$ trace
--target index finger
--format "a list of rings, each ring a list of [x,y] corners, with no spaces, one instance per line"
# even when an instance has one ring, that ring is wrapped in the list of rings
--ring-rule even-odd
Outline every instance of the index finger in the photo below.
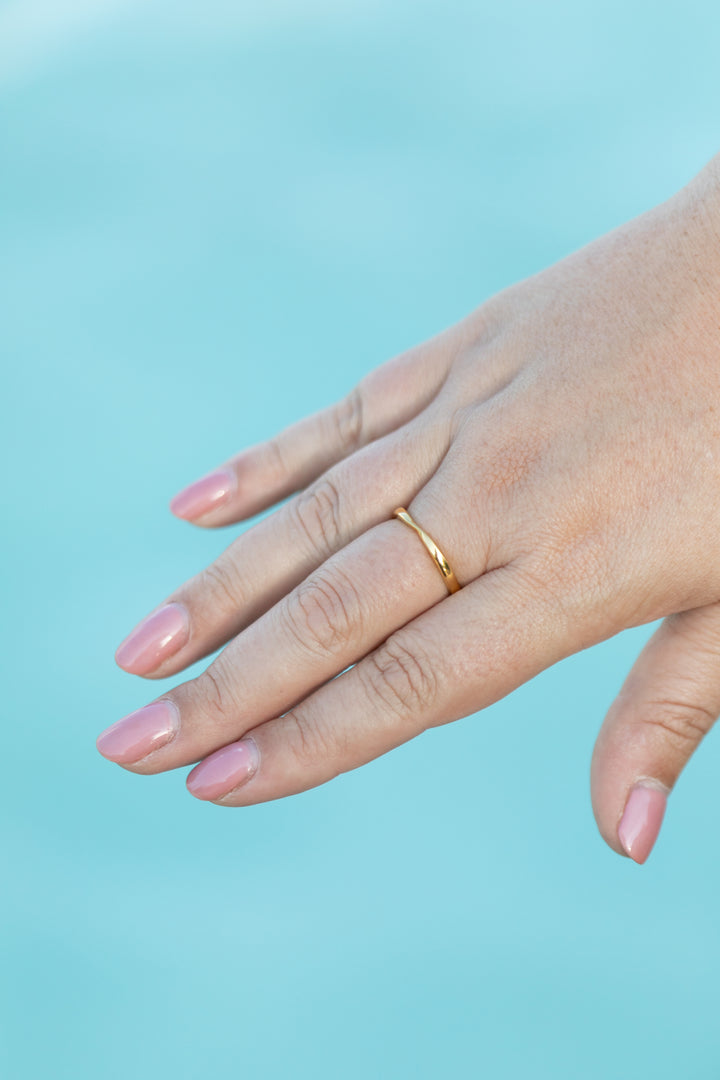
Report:
[[[175,516],[202,526],[216,527],[246,519],[306,486],[333,465],[368,443],[402,426],[425,408],[442,384],[452,359],[451,331],[432,341],[401,354],[366,375],[350,393],[338,402],[289,426],[275,436],[235,455],[217,469],[191,484],[171,500],[170,507]]]

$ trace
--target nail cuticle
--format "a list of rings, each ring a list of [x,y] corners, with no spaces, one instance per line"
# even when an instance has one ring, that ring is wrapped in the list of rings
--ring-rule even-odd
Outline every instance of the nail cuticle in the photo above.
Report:
[[[661,792],[666,798],[671,794],[671,789],[666,785],[655,778],[651,777],[639,776],[633,784],[633,787],[640,787],[638,786],[652,788]]]

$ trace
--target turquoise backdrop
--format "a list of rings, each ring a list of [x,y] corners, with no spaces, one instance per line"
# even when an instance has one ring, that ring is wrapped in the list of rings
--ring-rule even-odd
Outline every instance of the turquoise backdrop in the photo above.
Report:
[[[9,1080],[156,1080],[232,1076],[277,1080],[510,1080],[716,1079],[720,1074],[718,1029],[720,749],[712,734],[677,786],[656,851],[642,868],[609,852],[596,832],[589,801],[588,764],[598,725],[649,629],[636,630],[561,664],[485,713],[430,733],[370,765],[310,793],[244,810],[223,811],[187,796],[180,773],[144,779],[107,764],[94,750],[97,731],[160,692],[114,667],[113,648],[141,616],[221,550],[238,529],[203,533],[170,517],[168,497],[232,453],[341,395],[371,366],[447,326],[489,296],[672,194],[720,148],[720,10],[714,1],[650,2],[350,0],[0,0],[0,352],[2,364],[3,712],[0,1075]]]

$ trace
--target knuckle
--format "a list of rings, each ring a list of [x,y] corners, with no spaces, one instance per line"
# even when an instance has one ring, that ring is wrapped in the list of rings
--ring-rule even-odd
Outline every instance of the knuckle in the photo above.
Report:
[[[511,509],[515,512],[518,497],[533,489],[533,484],[543,466],[547,450],[547,441],[542,432],[534,430],[504,406],[490,404],[485,410],[463,404],[454,410],[451,420],[452,452],[456,457],[464,477],[464,482],[477,505],[491,505],[501,512]]]
[[[286,431],[270,437],[262,446],[262,457],[264,466],[275,483],[282,483],[295,472],[289,459],[286,447],[287,439]]]
[[[615,632],[617,606],[609,602],[613,594],[611,569],[608,565],[606,539],[601,530],[591,529],[575,536],[559,535],[551,523],[544,526],[542,534],[535,537],[535,550],[525,556],[518,568],[524,575],[534,600],[540,600],[553,619],[554,626],[576,640],[580,649],[595,643],[602,636]]]
[[[239,713],[239,705],[224,676],[215,664],[208,668],[194,680],[194,686],[203,704],[203,712],[205,712],[212,727],[223,730],[236,727]]]
[[[639,720],[642,725],[658,729],[667,742],[668,738],[672,745],[683,753],[695,747],[708,732],[715,722],[716,716],[712,711],[704,706],[680,699],[662,698],[645,702]]]
[[[422,725],[424,716],[438,698],[438,678],[437,673],[429,657],[416,641],[407,644],[398,632],[367,657],[367,662],[358,668],[365,673],[371,697],[380,699],[394,717],[404,722],[411,721],[414,729]]]
[[[464,404],[453,408],[450,417],[450,443],[454,442],[466,425],[472,422],[473,415],[476,411],[476,406],[473,404]]]
[[[284,714],[283,721],[290,727],[290,733],[286,743],[300,768],[312,768],[320,760],[333,758],[339,753],[338,736],[323,724],[309,712],[301,713],[296,710],[291,710]]]
[[[334,426],[334,434],[343,454],[350,454],[361,445],[363,437],[364,419],[363,395],[360,387],[355,387],[348,395],[335,405],[331,412],[332,422]]]
[[[323,561],[337,550],[342,544],[342,535],[340,509],[340,492],[332,479],[325,477],[297,496],[294,505],[295,518],[300,533],[304,535],[310,545],[312,553]]]
[[[575,633],[580,633],[582,628],[578,625],[579,613],[573,609],[572,598],[567,589],[567,576],[558,560],[551,558],[527,558],[515,565],[514,572],[528,602],[532,604],[537,612],[543,612],[552,623],[556,633],[565,631],[572,627]]]
[[[243,603],[243,590],[237,569],[231,559],[222,559],[211,563],[201,571],[199,583],[201,595],[208,595],[211,599],[213,608],[220,607],[234,613]]]
[[[362,632],[361,619],[361,603],[357,592],[351,581],[335,571],[331,573],[323,568],[303,583],[287,598],[286,617],[293,637],[306,649],[316,656],[338,655],[344,652],[353,638]]]

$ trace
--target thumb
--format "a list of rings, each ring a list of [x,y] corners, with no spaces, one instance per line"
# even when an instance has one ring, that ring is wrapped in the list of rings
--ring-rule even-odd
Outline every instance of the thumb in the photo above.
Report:
[[[687,761],[720,714],[720,602],[667,617],[646,644],[606,717],[595,746],[591,769],[592,804],[599,830],[610,847],[642,864],[648,857],[659,832],[669,794]]]

